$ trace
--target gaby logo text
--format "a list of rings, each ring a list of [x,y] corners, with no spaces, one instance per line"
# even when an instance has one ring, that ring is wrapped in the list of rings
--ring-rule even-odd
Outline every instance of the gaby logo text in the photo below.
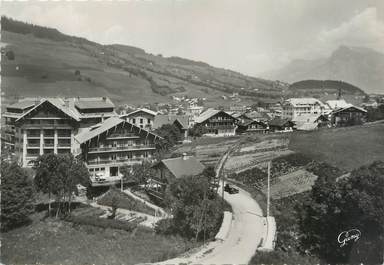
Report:
[[[340,244],[340,247],[342,247],[346,245],[348,241],[354,240],[354,242],[356,242],[360,239],[361,235],[361,232],[357,229],[352,229],[350,230],[341,232],[338,237],[337,239]]]

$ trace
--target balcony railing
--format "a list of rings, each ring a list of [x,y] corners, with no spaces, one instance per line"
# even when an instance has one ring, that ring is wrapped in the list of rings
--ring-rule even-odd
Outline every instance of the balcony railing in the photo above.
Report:
[[[40,143],[31,143],[33,144],[29,143],[27,144],[27,148],[40,148]]]
[[[40,134],[27,134],[27,137],[32,138],[40,138]]]
[[[226,118],[222,119],[212,118],[208,120],[210,121],[208,122],[233,122],[234,119]]]
[[[118,134],[120,133],[115,133],[110,135],[106,138],[109,140],[114,139],[135,139],[140,138],[140,137],[134,134],[130,134],[129,132],[129,134],[125,133],[124,135],[124,133]]]
[[[89,165],[107,164],[122,163],[140,163],[144,160],[149,158],[119,158],[117,159],[107,159],[91,160],[86,163]]]
[[[107,147],[101,147],[91,148],[89,149],[89,153],[96,152],[109,152],[122,151],[139,150],[152,149],[156,148],[154,144],[150,144],[148,145],[135,145],[125,146]]]
[[[205,128],[210,129],[234,129],[235,127],[235,125],[216,125],[214,126],[208,126]]]
[[[58,146],[56,147],[61,148],[71,148],[71,144],[58,144]]]
[[[70,138],[71,136],[71,134],[58,134],[57,136],[60,138]]]

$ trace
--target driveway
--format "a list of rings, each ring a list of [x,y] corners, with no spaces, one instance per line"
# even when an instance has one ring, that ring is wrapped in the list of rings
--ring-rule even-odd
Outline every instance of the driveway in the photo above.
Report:
[[[218,241],[210,242],[195,253],[191,254],[187,254],[183,257],[173,259],[158,263],[161,264],[177,264],[181,263],[196,264],[248,264],[260,243],[261,239],[266,237],[267,227],[264,222],[265,218],[262,217],[262,210],[255,200],[246,191],[239,189],[239,194],[229,194],[225,192],[224,198],[232,206],[233,214],[232,224],[230,230],[226,239],[222,242]],[[220,186],[219,194],[221,194],[221,187]]]

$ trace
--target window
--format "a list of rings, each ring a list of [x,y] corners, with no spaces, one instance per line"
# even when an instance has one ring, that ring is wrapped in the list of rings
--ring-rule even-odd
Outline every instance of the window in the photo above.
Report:
[[[148,117],[147,122],[149,125],[151,122],[151,121]]]
[[[134,117],[132,120],[133,125],[134,124],[136,123],[136,119]]]
[[[143,118],[140,118],[140,124],[143,124]]]

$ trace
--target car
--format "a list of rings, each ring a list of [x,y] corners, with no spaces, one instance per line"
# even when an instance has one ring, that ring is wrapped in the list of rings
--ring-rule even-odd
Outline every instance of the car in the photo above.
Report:
[[[233,187],[228,184],[227,183],[224,187],[224,191],[229,193],[230,194],[234,194],[239,193],[239,190],[237,188]]]

